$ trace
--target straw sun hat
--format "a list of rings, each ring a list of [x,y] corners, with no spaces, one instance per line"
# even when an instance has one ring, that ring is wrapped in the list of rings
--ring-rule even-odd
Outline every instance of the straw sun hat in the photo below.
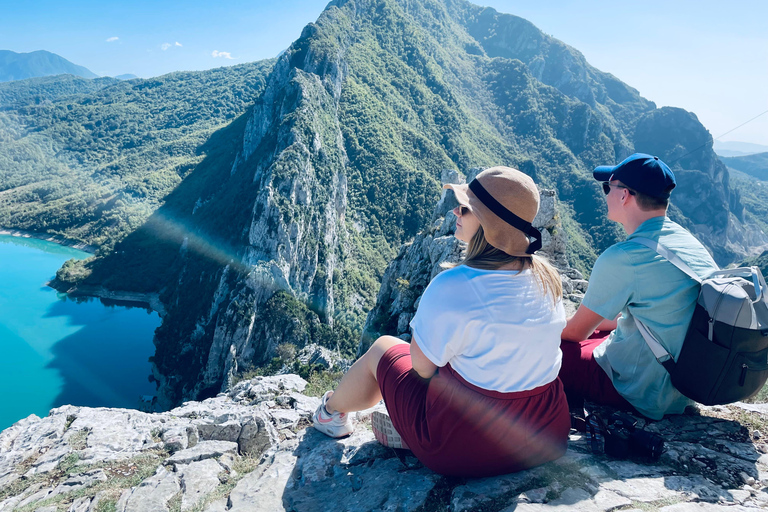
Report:
[[[529,256],[541,247],[541,233],[531,225],[538,211],[539,205],[539,192],[533,180],[523,172],[507,167],[500,166],[487,169],[478,174],[474,180],[468,184],[446,184],[443,188],[452,189],[460,205],[466,206],[478,219],[483,228],[485,237],[489,244],[512,256]]]

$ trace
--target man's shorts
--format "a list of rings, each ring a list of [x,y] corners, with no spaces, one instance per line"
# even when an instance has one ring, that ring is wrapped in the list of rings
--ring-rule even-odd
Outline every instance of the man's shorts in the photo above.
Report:
[[[611,333],[596,332],[586,340],[580,342],[562,341],[560,346],[563,356],[559,377],[563,384],[566,393],[570,402],[574,403],[586,400],[597,404],[610,406],[626,410],[635,410],[617,391],[606,373],[595,360],[593,354],[594,349],[606,340]]]

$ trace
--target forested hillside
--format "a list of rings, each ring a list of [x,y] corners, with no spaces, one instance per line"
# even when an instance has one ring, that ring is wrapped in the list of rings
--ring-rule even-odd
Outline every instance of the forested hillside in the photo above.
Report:
[[[36,78],[0,83],[0,110],[7,111],[15,107],[19,107],[49,103],[65,98],[78,96],[96,91],[117,83],[118,79],[106,77],[102,78],[88,79],[72,75],[57,75],[48,77]]]
[[[248,109],[264,87],[264,80],[274,61],[264,61],[201,72],[179,72],[151,79],[125,82],[110,78],[88,80],[67,75],[32,79],[0,84],[0,227],[55,233],[102,248],[106,253],[120,240],[143,223],[190,171],[203,160],[210,147],[203,145],[216,130],[226,126]]]
[[[740,199],[744,206],[746,218],[758,225],[764,232],[768,233],[768,181],[764,181],[742,172],[734,169],[730,169],[731,185],[734,191],[740,195]]]

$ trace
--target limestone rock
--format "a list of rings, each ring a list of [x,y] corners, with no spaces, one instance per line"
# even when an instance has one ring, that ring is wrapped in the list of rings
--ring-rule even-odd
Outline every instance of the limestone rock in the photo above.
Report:
[[[177,465],[176,470],[180,481],[182,493],[181,510],[184,511],[193,507],[203,499],[208,494],[218,487],[221,482],[218,475],[225,469],[219,463],[211,459],[207,459],[198,462],[194,462],[187,465]]]
[[[389,449],[376,442],[370,428],[371,410],[385,410],[383,403],[354,415],[358,423],[352,436],[333,440],[307,426],[319,399],[296,392],[305,383],[296,376],[282,375],[239,383],[235,391],[200,402],[189,402],[171,412],[148,414],[116,409],[58,408],[45,418],[29,418],[0,433],[6,447],[0,454],[4,471],[0,497],[0,512],[26,507],[32,511],[64,502],[72,512],[94,512],[101,500],[117,500],[117,511],[205,510],[212,512],[237,511],[317,511],[317,502],[332,503],[337,510],[432,510],[439,511],[508,510],[627,511],[633,505],[646,509],[705,512],[768,509],[768,461],[758,449],[752,431],[735,421],[744,410],[739,405],[700,409],[700,414],[672,415],[660,421],[643,421],[644,428],[663,436],[667,448],[658,462],[616,459],[591,453],[584,435],[573,433],[565,457],[520,473],[481,479],[449,479],[430,472],[407,451]],[[130,489],[118,487],[139,470],[149,475]],[[752,418],[768,422],[768,414],[751,411]],[[186,437],[187,448],[168,450],[176,438],[181,448]],[[46,463],[36,463],[47,454]]]
[[[89,512],[90,507],[92,500],[90,497],[82,497],[84,498],[79,498],[74,501],[68,510],[68,512]]]
[[[176,476],[161,466],[157,471],[155,475],[146,479],[136,487],[125,491],[117,503],[116,508],[117,512],[136,512],[165,511],[169,510],[168,501],[179,492],[180,488],[179,482]]]
[[[249,381],[244,381],[236,385],[228,392],[228,396],[234,400],[241,403],[249,403],[254,400],[260,401],[273,398],[288,391],[302,392],[307,385],[306,381],[297,375],[289,374],[272,377],[257,377]]]
[[[201,441],[195,447],[180,451],[175,453],[167,459],[167,462],[175,464],[186,464],[207,459],[215,458],[227,453],[237,453],[238,449],[237,443],[226,441]]]
[[[340,357],[337,353],[319,345],[312,343],[301,349],[296,355],[296,360],[303,365],[318,365],[325,369],[330,370],[335,369],[339,371],[345,371],[351,366],[352,362],[347,359]]]

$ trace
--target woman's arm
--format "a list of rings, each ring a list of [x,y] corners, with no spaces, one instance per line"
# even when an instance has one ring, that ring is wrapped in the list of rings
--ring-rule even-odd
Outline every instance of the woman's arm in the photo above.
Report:
[[[427,358],[421,350],[413,337],[410,343],[410,352],[414,369],[422,378],[429,379],[436,373],[438,367]]]

